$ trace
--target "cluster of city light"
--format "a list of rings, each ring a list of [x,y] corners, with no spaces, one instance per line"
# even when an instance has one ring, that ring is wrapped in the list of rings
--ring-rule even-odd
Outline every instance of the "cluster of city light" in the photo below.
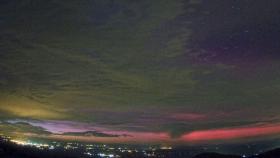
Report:
[[[121,156],[112,154],[101,153],[96,154],[100,157],[109,158],[118,158]],[[85,154],[91,156],[95,155],[89,152],[87,152],[83,154]]]
[[[86,149],[86,152],[83,154],[90,156],[96,156],[108,158],[120,157],[120,156],[116,154],[112,154],[111,152],[118,152],[131,154],[134,153],[142,152],[145,156],[150,157],[154,157],[156,154],[156,152],[158,149],[163,150],[170,150],[174,149],[170,146],[163,146],[158,148],[156,147],[149,147],[148,150],[142,150],[140,151],[136,149],[130,149],[126,147],[116,147],[118,148],[112,147],[108,147],[105,145],[95,145],[87,144],[89,145],[85,145]],[[93,150],[95,146],[96,147],[103,148],[105,152],[103,153],[92,153],[92,148]]]
[[[159,148],[162,150],[172,150],[172,147],[168,146],[164,146]]]
[[[81,153],[87,155],[90,157],[94,157],[96,156],[104,158],[119,158],[122,153],[125,154],[131,154],[140,152],[141,153],[147,157],[154,157],[157,155],[157,151],[160,150],[170,150],[174,149],[170,146],[163,146],[159,147],[155,146],[151,146],[145,149],[139,149],[139,150],[123,146],[121,147],[113,147],[108,145],[102,144],[87,144],[75,142],[58,142],[54,141],[49,144],[35,143],[35,142],[12,139],[11,138],[11,137],[3,135],[0,134],[1,141],[9,142],[9,141],[14,143],[18,145],[35,147],[42,150],[46,149],[51,150],[57,149],[72,150],[80,149],[84,152]],[[203,147],[203,150],[207,151],[210,148],[206,147]],[[261,150],[257,153],[253,155],[259,155],[257,154],[264,152]],[[244,153],[242,156],[243,158],[247,157]],[[219,150],[219,149],[218,145],[215,149],[215,150]],[[251,148],[250,144],[247,148]],[[97,151],[96,149],[98,149],[98,153]]]
[[[126,147],[111,147],[104,144],[84,144],[68,142],[62,145],[60,142],[55,142],[55,141],[50,144],[45,144],[37,143],[29,141],[25,141],[12,139],[10,141],[18,145],[35,147],[39,149],[47,149],[52,150],[56,148],[63,148],[66,150],[74,150],[79,148],[83,148],[85,149],[83,154],[87,155],[90,157],[99,156],[97,157],[108,158],[118,158],[121,156],[116,153],[125,153],[129,154],[141,152],[142,153],[146,156],[149,157],[154,157],[156,154],[156,150],[160,149],[161,150],[170,150],[173,148],[168,146],[156,147],[152,147],[152,146],[146,149],[139,150],[135,149],[131,149]],[[100,149],[100,152],[96,152],[93,150],[97,148]]]
[[[116,156],[112,154],[108,154],[100,153],[97,155],[101,157],[105,157],[112,158]]]
[[[53,146],[49,146],[48,144],[35,143],[31,142],[27,141],[29,142],[18,140],[17,140],[11,139],[13,140],[9,140],[12,142],[19,145],[26,146],[31,146],[36,147],[42,149],[43,148],[54,149],[54,147]]]

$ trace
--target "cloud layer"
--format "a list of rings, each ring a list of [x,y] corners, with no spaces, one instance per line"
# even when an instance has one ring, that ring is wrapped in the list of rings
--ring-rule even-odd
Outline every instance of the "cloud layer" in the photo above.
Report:
[[[260,123],[269,124],[279,124],[280,81],[279,62],[279,14],[276,0],[264,7],[263,2],[250,0],[242,1],[230,0],[226,2],[215,0],[210,2],[202,0],[153,0],[130,1],[126,0],[86,0],[82,1],[68,0],[5,0],[0,2],[0,121],[20,119],[54,133],[59,133],[66,125],[70,132],[96,131],[113,135],[128,134],[151,137],[155,136],[159,142],[166,139],[179,139],[202,130],[211,135],[211,129],[240,129]],[[30,132],[25,128],[16,124],[0,125],[5,126],[14,126],[23,133]],[[71,122],[79,125],[76,129],[72,127]],[[84,128],[85,124],[93,128]]]

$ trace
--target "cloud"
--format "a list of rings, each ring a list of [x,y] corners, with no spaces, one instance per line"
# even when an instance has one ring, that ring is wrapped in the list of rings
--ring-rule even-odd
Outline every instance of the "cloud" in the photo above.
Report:
[[[179,120],[188,121],[194,121],[203,120],[207,119],[207,116],[203,114],[195,113],[178,113],[171,115],[171,119],[172,118]]]
[[[158,2],[144,1],[139,2],[85,1],[85,3],[52,1],[39,3],[34,1],[30,1],[23,3],[17,3],[17,1],[12,1],[5,4],[1,9],[6,11],[5,17],[7,28],[3,28],[1,41],[5,43],[1,47],[1,81],[4,93],[15,98],[19,96],[46,105],[45,107],[38,105],[38,109],[43,109],[47,106],[51,109],[70,109],[76,110],[80,106],[86,108],[91,107],[118,108],[130,106],[132,104],[139,104],[144,106],[171,96],[177,95],[176,89],[184,84],[186,88],[191,88],[194,84],[189,70],[173,68],[167,69],[158,65],[152,66],[155,61],[160,62],[168,56],[175,56],[173,49],[182,50],[184,38],[188,38],[187,33],[180,36],[186,36],[181,40],[176,32],[170,31],[165,35],[159,32],[164,26],[174,28],[178,22],[175,18],[184,12],[181,1],[172,2],[161,1],[159,6]],[[5,9],[13,6],[20,10],[20,15]],[[157,47],[155,51],[150,49],[150,44],[163,43],[164,45]],[[159,53],[154,57],[153,53],[160,52],[168,48],[163,55]],[[32,25],[30,29],[23,27],[17,27],[19,23],[23,26]],[[161,36],[162,42],[151,36]],[[121,65],[132,65],[127,68]],[[136,15],[131,17],[128,12]],[[175,36],[170,40],[168,36]],[[166,87],[160,87],[163,83]]]
[[[118,133],[122,133],[121,136],[114,137],[110,136],[102,137],[104,136],[92,136],[72,135],[63,135],[59,134],[45,135],[28,135],[34,137],[32,138],[47,139],[53,139],[66,141],[74,141],[72,140],[79,141],[105,143],[123,143],[136,144],[140,144],[161,143],[165,142],[169,143],[173,141],[170,141],[170,137],[168,133],[162,132],[135,132],[123,131],[121,132],[116,132]]]
[[[12,96],[8,95],[10,96],[2,96],[0,100],[1,100],[0,105],[0,111],[5,114],[9,116],[15,116],[19,118],[39,118],[43,119],[54,118],[66,118],[66,114],[62,112],[59,112],[58,109],[56,110],[50,108],[44,104],[29,99],[25,97],[19,96]]]
[[[131,132],[148,133],[149,138],[156,137],[157,133],[163,133],[160,140],[164,140],[169,137],[175,139],[191,131],[225,127],[237,127],[267,120],[279,115],[279,109],[280,75],[278,58],[267,58],[265,63],[250,57],[251,62],[230,64],[224,61],[221,56],[241,58],[239,50],[249,50],[245,48],[232,49],[229,54],[224,52],[224,47],[243,40],[250,44],[255,42],[247,39],[258,39],[257,43],[261,42],[260,34],[251,34],[242,39],[239,35],[235,36],[233,42],[227,38],[232,34],[226,30],[233,30],[239,32],[241,28],[228,29],[228,27],[237,27],[238,18],[228,26],[224,22],[221,26],[219,22],[231,20],[223,12],[233,15],[227,7],[232,2],[221,2],[222,6],[217,7],[215,3],[197,0],[184,1],[180,0],[151,0],[132,1],[124,0],[118,1],[104,0],[100,1],[94,0],[77,1],[73,0],[31,0],[27,1],[12,0],[1,2],[0,9],[1,16],[0,25],[0,121],[22,119],[34,126],[39,126],[58,135],[64,132],[107,131],[117,132],[122,131]],[[258,57],[258,53],[265,56],[265,52],[252,52],[252,57]],[[253,9],[248,16],[257,18],[253,7],[247,7]],[[250,20],[238,23],[247,26],[252,26]],[[265,46],[269,48],[268,42],[279,40],[270,39],[264,42]],[[273,21],[273,16],[266,14],[268,21]],[[277,46],[267,53],[272,55]],[[272,28],[273,37],[279,37]],[[263,113],[259,113],[259,109],[263,109]],[[254,33],[260,29],[253,29]],[[203,62],[209,60],[213,62]]]
[[[126,134],[120,135],[108,134],[100,132],[94,131],[87,131],[85,132],[69,132],[63,133],[60,135],[69,136],[78,136],[93,137],[91,136],[98,137],[125,137],[130,135],[124,135]]]
[[[12,136],[14,138],[26,138],[25,134],[31,134],[46,135],[50,135],[51,133],[47,131],[43,128],[41,127],[33,126],[30,124],[23,122],[11,123],[5,122],[1,122],[0,125],[0,133],[8,136]]]

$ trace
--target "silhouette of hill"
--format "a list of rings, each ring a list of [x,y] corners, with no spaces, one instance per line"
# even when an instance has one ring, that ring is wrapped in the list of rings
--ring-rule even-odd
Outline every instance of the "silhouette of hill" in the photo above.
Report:
[[[242,156],[234,155],[230,155],[215,153],[203,153],[199,154],[192,158],[242,158]],[[275,149],[262,153],[258,155],[249,156],[248,158],[280,158],[280,148],[276,148],[278,149]]]

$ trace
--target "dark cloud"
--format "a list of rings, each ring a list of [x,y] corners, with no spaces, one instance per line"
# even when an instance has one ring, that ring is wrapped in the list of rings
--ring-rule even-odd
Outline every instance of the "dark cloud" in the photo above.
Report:
[[[64,135],[74,136],[78,136],[93,137],[91,136],[98,137],[125,137],[130,135],[120,135],[108,134],[100,132],[94,131],[87,131],[85,132],[68,132],[61,134]]]

